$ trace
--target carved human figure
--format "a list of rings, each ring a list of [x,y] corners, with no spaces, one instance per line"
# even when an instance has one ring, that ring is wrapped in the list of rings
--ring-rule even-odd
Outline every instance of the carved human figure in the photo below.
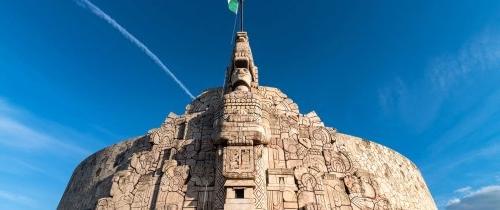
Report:
[[[164,166],[161,171],[165,172],[161,178],[160,185],[160,191],[158,196],[157,205],[157,209],[165,209],[163,210],[171,209],[175,210],[177,209],[181,209],[184,201],[185,190],[185,184],[188,177],[189,166],[186,165],[180,166],[177,165],[177,161],[173,160],[165,160]]]
[[[173,191],[182,192],[183,187],[188,175],[189,166],[186,165],[182,166],[177,166],[177,161],[173,160],[168,160],[164,161],[166,162],[162,170],[165,174],[162,176],[160,189],[162,189],[162,191]]]
[[[299,166],[294,169],[294,176],[298,183],[299,190],[297,198],[298,198],[298,202],[299,208],[305,208],[303,209],[312,208],[317,208],[316,204],[319,202],[316,197],[316,193],[317,193],[323,190],[320,176],[321,177],[323,173],[310,168]]]
[[[151,153],[144,153],[142,154],[133,154],[132,158],[131,159],[131,165],[135,170],[138,174],[146,174],[150,169],[155,161]]]
[[[146,174],[148,175],[141,176],[133,192],[134,198],[133,197],[132,209],[147,209],[150,204],[152,198],[155,180],[150,174]]]
[[[352,204],[353,210],[378,209],[389,209],[389,204],[387,200],[377,195],[376,191],[374,186],[375,182],[373,182],[369,174],[362,172],[357,172],[353,175],[345,176],[344,181],[349,191],[349,195]]]
[[[346,191],[344,183],[341,180],[334,176],[325,176],[324,182],[326,191],[326,196],[329,202],[328,202],[330,206],[330,209],[341,210],[350,210],[352,209],[350,205],[351,203],[348,195]]]
[[[235,150],[229,150],[230,154],[230,169],[238,169],[240,164],[240,161],[239,152]]]
[[[133,199],[132,192],[134,189],[134,187],[138,180],[136,178],[138,175],[129,171],[119,171],[113,178],[113,183],[111,187],[110,194],[112,196],[115,207],[115,209],[120,210],[126,210],[130,209],[130,205]]]
[[[231,84],[233,88],[233,91],[249,91],[251,86],[250,87],[252,80],[252,75],[249,69],[249,67],[248,60],[240,59],[242,60],[236,60],[235,63],[234,70],[232,71],[231,80]]]
[[[196,186],[201,186],[203,187],[208,186],[212,186],[214,181],[215,172],[214,167],[214,162],[212,161],[198,161],[194,167],[192,167],[190,172],[191,176],[190,182]]]

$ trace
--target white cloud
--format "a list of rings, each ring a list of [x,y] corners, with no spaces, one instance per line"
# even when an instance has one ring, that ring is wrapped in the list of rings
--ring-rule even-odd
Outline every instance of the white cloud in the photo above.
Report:
[[[456,191],[453,192],[457,193],[461,193],[461,194],[465,193],[469,193],[472,189],[472,187],[468,186],[465,187],[454,190]]]
[[[447,210],[500,210],[500,185],[492,185],[490,186],[483,187],[475,191],[471,191],[461,198],[457,198],[451,199],[448,203],[446,207]]]
[[[460,199],[456,198],[452,198],[454,199],[450,199],[447,203],[447,206],[452,205],[459,203],[460,203]]]

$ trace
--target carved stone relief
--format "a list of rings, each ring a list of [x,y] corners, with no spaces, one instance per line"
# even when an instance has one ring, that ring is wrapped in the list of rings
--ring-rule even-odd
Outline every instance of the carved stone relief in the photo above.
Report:
[[[166,160],[162,169],[163,175],[161,178],[160,188],[156,205],[156,209],[182,209],[184,200],[184,196],[187,189],[185,184],[187,180],[188,176],[189,167],[187,165],[179,166],[176,160]]]
[[[184,115],[169,114],[164,123],[158,128],[151,130],[145,137],[146,141],[135,141],[117,145],[110,148],[126,147],[118,152],[103,153],[109,161],[88,173],[76,172],[74,183],[70,185],[61,202],[60,209],[88,209],[109,210],[113,209],[210,210],[221,210],[227,207],[241,206],[242,210],[248,209],[289,210],[293,209],[338,210],[435,209],[434,203],[417,168],[407,159],[387,148],[338,133],[332,128],[325,127],[316,113],[300,114],[297,105],[286,95],[276,88],[258,86],[258,70],[254,63],[246,33],[238,33],[233,59],[226,73],[226,84],[224,88],[212,89],[203,93],[187,106]],[[69,198],[84,190],[83,184],[88,184],[95,188],[91,193],[100,195],[79,205]],[[92,181],[98,179],[101,187],[95,187]],[[413,184],[407,184],[400,180],[410,180]]]
[[[343,181],[335,176],[336,175],[325,174],[324,177],[324,182],[326,190],[326,196],[328,200],[327,204],[328,202],[329,209],[342,210],[348,210],[352,209],[350,199],[347,193],[345,185]]]
[[[350,199],[352,204],[353,210],[376,209],[390,209],[388,202],[385,198],[381,196],[376,193],[377,184],[371,177],[368,173],[358,171],[353,175],[346,176],[344,179],[345,184],[348,190]]]
[[[232,146],[224,148],[224,160],[223,173],[226,178],[234,178],[238,179],[254,178],[255,165],[254,160],[254,151],[252,146]]]
[[[325,159],[326,165],[328,172],[337,175],[337,177],[344,177],[345,175],[353,173],[355,169],[352,162],[349,158],[347,153],[342,151],[338,151],[337,149],[334,149],[332,144],[328,144],[324,146],[323,154]]]

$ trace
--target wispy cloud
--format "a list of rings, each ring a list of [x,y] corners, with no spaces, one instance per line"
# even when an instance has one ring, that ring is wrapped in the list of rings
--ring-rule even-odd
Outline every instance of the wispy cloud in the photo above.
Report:
[[[24,177],[29,176],[44,177],[48,177],[57,181],[61,183],[66,183],[68,177],[57,172],[51,171],[47,169],[37,165],[30,160],[25,160],[18,158],[10,156],[0,156],[0,163],[10,163],[8,164],[4,164],[3,167],[0,167],[0,172],[8,175],[9,176]],[[0,182],[2,181],[4,180],[0,180]]]
[[[80,158],[90,154],[90,151],[76,144],[74,140],[79,140],[86,139],[88,136],[79,133],[69,128],[62,126],[50,121],[42,119],[18,107],[7,102],[7,100],[0,98],[0,144],[11,149],[12,150],[36,152],[42,152],[51,154],[71,156]]]
[[[19,209],[41,209],[38,205],[42,200],[46,203],[47,194],[53,194],[54,190],[50,185],[55,183],[62,184],[67,183],[72,168],[80,161],[91,153],[89,149],[93,150],[101,146],[102,143],[98,141],[94,137],[40,117],[10,102],[4,98],[0,97],[0,187],[0,209],[12,209],[12,205],[19,206],[24,206]],[[34,191],[44,191],[46,194],[28,194]],[[20,192],[19,184],[23,185]]]
[[[60,140],[55,137],[37,130],[29,125],[26,124],[7,117],[0,117],[0,144],[4,144],[6,146],[28,150],[44,149],[45,150],[53,150],[53,149],[65,151],[71,153],[82,154],[90,154],[87,150],[73,144]]]
[[[5,201],[14,203],[19,204],[25,206],[31,207],[35,207],[36,202],[32,198],[22,195],[6,191],[2,190],[0,190],[0,199]]]
[[[433,80],[433,87],[445,92],[472,73],[479,71],[492,70],[500,71],[498,68],[500,65],[500,39],[498,39],[499,32],[487,28],[485,31],[479,34],[476,38],[465,44],[457,54],[445,55],[436,59],[431,65],[430,70],[430,74],[427,75],[432,82]]]
[[[467,151],[457,155],[453,155],[449,157],[444,157],[433,159],[432,163],[429,163],[422,167],[422,170],[428,172],[426,175],[433,178],[430,183],[439,182],[445,178],[450,176],[450,171],[457,168],[480,159],[491,159],[500,155],[500,142],[495,142],[490,144],[486,144],[478,149],[467,150]],[[461,190],[465,191],[468,188],[462,188],[455,191]]]
[[[73,0],[80,6],[89,9],[92,13],[106,21],[110,25],[117,30],[127,39],[139,48],[150,58],[166,73],[171,77],[190,98],[193,99],[195,98],[193,94],[190,91],[174,74],[146,45],[139,40],[110,16],[103,11],[98,7],[91,2],[87,0]]]
[[[447,148],[454,144],[469,140],[467,137],[469,137],[474,134],[477,130],[481,129],[485,130],[482,134],[474,136],[478,138],[481,136],[494,136],[499,134],[497,129],[487,127],[487,122],[496,120],[494,119],[495,114],[500,114],[500,93],[499,89],[483,99],[481,103],[471,108],[466,116],[461,119],[457,119],[453,126],[445,131],[435,140],[433,144],[429,146],[429,149],[432,154],[438,154]],[[497,124],[492,126],[498,126]]]
[[[472,188],[473,187],[467,186],[465,187],[463,187],[455,190],[454,192],[456,193],[460,193],[462,194],[471,192]]]
[[[446,210],[477,210],[481,209],[488,210],[500,209],[500,185],[489,185],[491,186],[486,186],[479,189],[475,191],[470,191],[463,196],[455,198],[449,200],[446,206]]]
[[[456,53],[451,53],[437,57],[429,63],[428,68],[424,70],[422,76],[406,81],[397,76],[385,87],[378,89],[379,105],[387,116],[397,116],[420,132],[421,131],[427,129],[432,122],[437,119],[438,112],[443,109],[443,104],[448,96],[462,85],[478,74],[486,72],[500,72],[500,38],[500,31],[493,29],[486,29],[461,47]]]
[[[62,188],[69,178],[73,167],[85,157],[98,148],[102,148],[105,143],[97,140],[93,134],[74,129],[43,118],[11,102],[4,98],[0,97],[0,187],[0,209],[13,209],[13,206],[18,206],[18,209],[42,209],[39,204],[58,201],[52,200],[61,194]]]

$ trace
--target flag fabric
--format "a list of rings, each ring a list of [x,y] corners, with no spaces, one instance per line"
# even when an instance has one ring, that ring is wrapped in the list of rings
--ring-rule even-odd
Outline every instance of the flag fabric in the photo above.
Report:
[[[238,13],[239,1],[240,0],[227,0],[228,2],[228,6],[229,10],[236,14]]]

